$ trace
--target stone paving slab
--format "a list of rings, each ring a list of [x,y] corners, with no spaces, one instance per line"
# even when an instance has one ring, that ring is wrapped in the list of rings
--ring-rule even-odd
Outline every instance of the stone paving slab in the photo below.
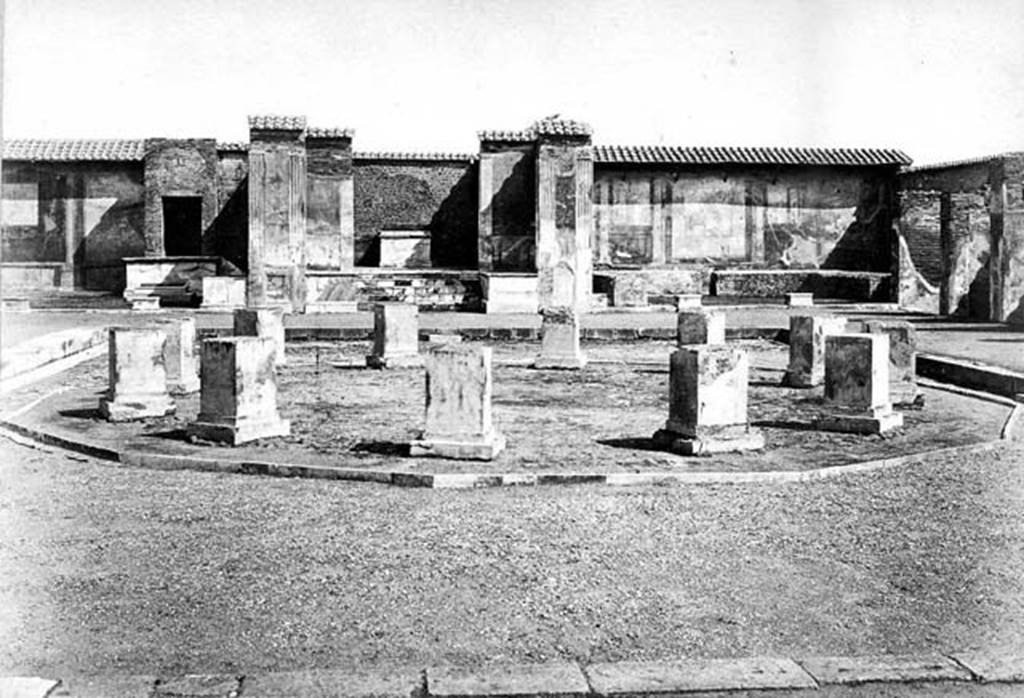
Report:
[[[870,655],[854,657],[811,657],[798,659],[801,666],[820,684],[857,684],[892,681],[968,681],[972,678],[969,672],[949,658],[937,655]]]
[[[153,698],[236,698],[239,694],[241,679],[237,676],[224,674],[190,674],[159,681],[152,694]]]
[[[1017,653],[997,654],[986,652],[964,652],[952,655],[952,658],[968,669],[980,680],[984,682],[1024,682],[1024,650]]]
[[[158,677],[154,675],[124,675],[120,676],[88,677],[62,677],[61,685],[53,695],[54,698],[150,698]]]
[[[815,681],[792,659],[755,657],[731,659],[696,659],[660,662],[625,662],[592,664],[586,669],[594,693],[601,696],[660,696],[705,691],[730,691],[756,689],[817,688]]]
[[[312,670],[308,671],[283,672],[247,677],[243,680],[241,695],[246,698],[414,698],[425,695],[423,672],[418,670],[404,670],[382,675],[375,675],[337,670]]]
[[[536,696],[567,698],[589,695],[589,689],[586,679],[578,666],[570,663],[552,663],[533,665],[520,665],[489,667],[473,671],[441,667],[432,667],[427,670],[427,690],[431,697],[448,698],[485,696],[489,698],[526,698]]]
[[[53,695],[55,690],[59,685],[61,681],[36,677],[0,677],[0,698],[47,698]]]

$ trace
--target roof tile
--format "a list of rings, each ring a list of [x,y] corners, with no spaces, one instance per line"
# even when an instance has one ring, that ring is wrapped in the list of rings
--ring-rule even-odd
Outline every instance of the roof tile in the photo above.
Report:
[[[371,151],[367,152],[353,152],[353,160],[394,160],[417,161],[475,161],[479,156],[474,153],[428,152],[392,152]]]
[[[3,158],[7,160],[44,161],[140,161],[144,159],[145,151],[144,140],[138,139],[17,139],[4,142]]]
[[[355,131],[351,128],[325,127],[307,127],[306,132],[307,138],[347,138],[351,139],[354,135]]]
[[[249,127],[252,130],[291,130],[304,131],[306,128],[306,116],[300,116],[258,115],[248,117]]]
[[[813,148],[682,147],[670,146],[612,146],[596,145],[594,149],[594,161],[600,164],[727,164],[776,165],[890,166],[907,166],[913,161],[900,150],[867,148],[851,149]]]

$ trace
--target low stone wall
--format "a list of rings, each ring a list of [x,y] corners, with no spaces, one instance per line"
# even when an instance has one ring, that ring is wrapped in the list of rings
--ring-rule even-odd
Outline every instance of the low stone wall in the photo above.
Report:
[[[762,297],[781,297],[788,293],[805,292],[820,298],[881,302],[890,301],[891,275],[883,272],[865,272],[838,270],[808,269],[804,270],[717,270],[713,272],[711,286],[712,294],[718,296]]]
[[[73,279],[63,263],[34,263],[27,262],[23,263],[5,263],[0,266],[0,283],[2,283],[2,291],[5,296],[32,291],[43,291],[57,288],[73,286]]]
[[[611,307],[632,307],[648,305],[650,298],[674,296],[684,294],[708,294],[711,272],[709,267],[682,267],[674,268],[601,269],[594,272],[593,287],[594,292],[607,295]]]
[[[307,271],[307,302],[340,301],[357,301],[359,310],[369,310],[376,302],[413,302],[422,309],[437,310],[480,311],[483,307],[481,285],[479,272],[470,270],[387,270],[368,268],[347,272],[325,271]]]

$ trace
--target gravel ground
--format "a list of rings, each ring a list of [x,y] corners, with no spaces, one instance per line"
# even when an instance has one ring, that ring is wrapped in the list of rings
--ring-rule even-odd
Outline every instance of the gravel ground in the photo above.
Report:
[[[81,389],[56,396],[19,421],[108,448],[131,448],[229,459],[321,464],[340,467],[442,472],[601,472],[802,470],[839,465],[997,438],[1009,411],[1007,407],[937,390],[926,390],[927,408],[904,413],[906,428],[881,437],[809,431],[813,419],[831,413],[822,403],[822,390],[783,389],[778,385],[788,358],[788,347],[768,341],[737,342],[752,353],[749,419],[764,432],[767,446],[763,451],[693,458],[660,451],[650,438],[668,416],[667,358],[673,348],[669,342],[589,343],[585,347],[593,363],[583,372],[539,371],[524,367],[536,357],[536,343],[503,343],[496,346],[494,421],[509,441],[507,450],[492,464],[407,456],[409,443],[423,427],[423,370],[384,371],[339,369],[333,363],[364,367],[365,342],[290,345],[288,366],[280,373],[279,410],[293,423],[291,436],[253,443],[237,449],[192,445],[185,442],[184,428],[198,413],[198,396],[178,400],[178,412],[172,417],[118,426],[101,420],[96,410],[98,395],[108,383],[105,359],[97,359],[77,369],[73,382],[56,378]]]
[[[2,443],[0,483],[0,673],[130,673],[204,671],[254,672],[326,667],[378,670],[396,666],[574,659],[585,661],[702,656],[896,653],[1024,646],[1024,450],[1018,445],[976,456],[941,459],[922,465],[800,485],[665,487],[617,489],[584,486],[447,492],[325,482],[123,468]]]

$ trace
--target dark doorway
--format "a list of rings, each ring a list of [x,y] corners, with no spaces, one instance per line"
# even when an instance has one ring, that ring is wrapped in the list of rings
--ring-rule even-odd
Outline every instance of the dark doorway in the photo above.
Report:
[[[202,197],[169,196],[162,199],[163,209],[163,227],[165,256],[196,256],[202,254]]]

